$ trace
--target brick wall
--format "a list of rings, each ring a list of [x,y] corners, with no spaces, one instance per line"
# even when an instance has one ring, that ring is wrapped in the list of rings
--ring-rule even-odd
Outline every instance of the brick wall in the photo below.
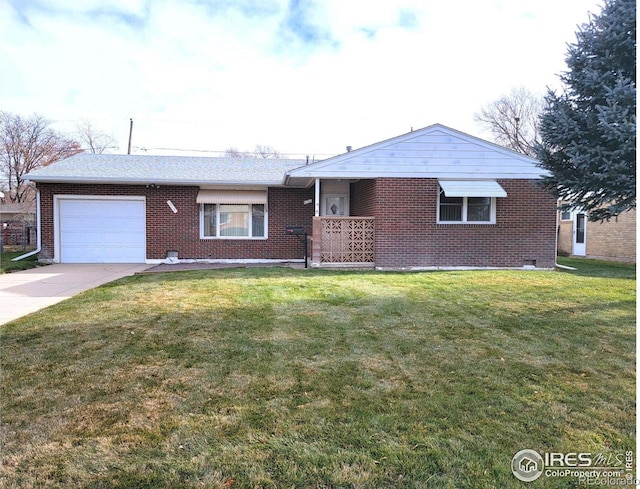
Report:
[[[177,251],[180,259],[301,259],[304,255],[302,243],[295,237],[284,235],[286,225],[302,225],[310,234],[313,206],[304,206],[303,201],[313,197],[313,189],[298,189],[268,188],[268,239],[250,240],[199,239],[199,206],[196,202],[199,187],[162,186],[158,188],[148,188],[144,186],[118,185],[41,184],[37,185],[41,193],[42,249],[40,259],[50,259],[54,258],[53,195],[62,195],[146,196],[146,227],[147,259],[164,259],[169,251]],[[170,199],[178,210],[178,214],[173,213],[166,203]]]
[[[496,199],[496,225],[468,224],[437,224],[438,193],[439,189],[437,179],[408,179],[386,178],[378,179],[375,185],[377,204],[373,215],[376,219],[376,266],[393,268],[408,267],[522,267],[526,260],[535,260],[537,267],[548,268],[555,266],[556,246],[556,203],[554,198],[529,180],[499,180],[509,197]]]
[[[377,180],[373,179],[369,179],[365,180],[359,180],[351,184],[350,189],[350,214],[353,216],[368,217],[374,217],[376,210],[376,184]]]
[[[558,219],[558,254],[561,256],[567,256],[572,254],[573,244],[573,220],[562,220],[560,211],[557,215]]]
[[[529,180],[500,180],[509,197],[497,199],[497,223],[493,225],[456,224],[452,225],[436,225],[438,184],[436,179],[385,179],[361,180],[351,185],[351,215],[376,217],[376,266],[390,268],[452,266],[497,267],[521,267],[526,260],[536,260],[537,267],[551,267],[555,264],[556,220],[555,200]],[[297,238],[283,234],[286,225],[302,225],[311,234],[313,206],[303,204],[304,200],[313,198],[313,189],[270,188],[268,199],[268,240],[202,240],[199,236],[199,207],[196,201],[198,187],[173,187],[147,188],[143,186],[113,185],[40,184],[42,211],[42,247],[41,258],[50,259],[54,257],[53,198],[54,194],[129,196],[146,196],[147,216],[147,259],[164,259],[168,251],[177,251],[179,258],[244,259],[294,259],[303,257],[303,245]],[[167,206],[166,200],[171,200],[179,211],[175,215]]]
[[[587,222],[586,227],[586,253],[587,257],[630,262],[636,262],[636,211],[632,210],[622,214],[616,218],[602,222]]]

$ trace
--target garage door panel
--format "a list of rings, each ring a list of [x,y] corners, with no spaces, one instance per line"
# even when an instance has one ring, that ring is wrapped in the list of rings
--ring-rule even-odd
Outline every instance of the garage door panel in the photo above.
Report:
[[[106,245],[118,245],[122,248],[129,247],[136,247],[144,243],[140,241],[139,233],[129,231],[120,233],[98,232],[74,233],[65,233],[64,245],[73,246],[95,245],[99,246]]]
[[[69,263],[115,263],[144,262],[146,258],[145,215],[145,202],[140,200],[63,199],[59,201],[61,261]]]
[[[102,243],[102,239],[103,233],[95,232],[64,232],[64,237],[63,244],[67,247],[74,246],[76,247],[86,245],[99,245]]]
[[[117,233],[103,233],[102,239],[103,244],[118,245],[122,248],[126,248],[137,247],[140,245],[144,245],[144,240],[140,240],[140,234],[133,231],[125,231]]]
[[[137,255],[138,251],[138,247],[120,247],[116,248],[115,247],[111,248],[103,248],[102,253],[103,258],[103,262],[109,263],[128,262],[144,262],[144,259],[133,261],[129,260],[123,261],[122,258],[124,256],[128,256]]]
[[[84,223],[84,219],[81,217],[74,217],[62,214],[61,219],[61,224],[63,229],[68,229],[71,227],[78,228]]]
[[[78,229],[82,227],[91,230],[98,230],[102,229],[107,230],[120,230],[118,229],[138,231],[144,224],[144,219],[127,217],[120,218],[116,216],[112,216],[107,218],[93,218],[99,221],[94,223],[87,222],[87,217],[77,216],[72,217],[66,216],[60,222],[68,229]]]
[[[115,209],[125,215],[135,215],[138,211],[142,201],[106,200],[86,200],[82,199],[74,200],[60,200],[61,208],[65,209],[67,215],[83,217],[89,214],[93,216],[107,218],[112,216]]]
[[[66,263],[107,263],[106,257],[104,257],[103,248],[102,246],[90,245],[85,246],[66,246],[62,248],[61,262]]]
[[[90,245],[81,247],[68,247],[63,250],[61,261],[64,263],[139,263],[140,260],[127,258],[127,260],[122,257],[128,257],[137,252],[137,249],[133,248],[128,249],[122,248],[106,248],[102,246],[96,246]],[[78,258],[81,253],[82,259]]]
[[[123,219],[119,220],[115,219],[111,219],[107,220],[103,220],[103,227],[110,230],[115,228],[120,232],[125,232],[138,233],[140,229],[144,229],[144,219]]]

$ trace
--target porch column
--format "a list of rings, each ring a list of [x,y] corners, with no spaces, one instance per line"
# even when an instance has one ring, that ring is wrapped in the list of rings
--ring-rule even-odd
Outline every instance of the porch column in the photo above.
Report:
[[[321,218],[318,216],[312,218],[313,225],[312,223],[312,238],[311,261],[311,267],[319,267],[321,264],[321,253],[322,239]]]
[[[315,197],[314,201],[315,207],[315,217],[320,216],[320,179],[316,177],[315,182]]]

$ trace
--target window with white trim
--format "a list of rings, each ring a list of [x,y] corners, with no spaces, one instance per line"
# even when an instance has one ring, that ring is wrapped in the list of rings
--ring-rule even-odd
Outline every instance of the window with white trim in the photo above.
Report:
[[[438,219],[438,223],[482,223],[491,224],[495,223],[495,197],[447,197],[443,189],[440,188],[439,198]]]
[[[262,238],[267,238],[266,225],[266,210],[264,204],[227,204],[203,203],[200,208],[201,222],[201,238],[208,238],[239,239]]]

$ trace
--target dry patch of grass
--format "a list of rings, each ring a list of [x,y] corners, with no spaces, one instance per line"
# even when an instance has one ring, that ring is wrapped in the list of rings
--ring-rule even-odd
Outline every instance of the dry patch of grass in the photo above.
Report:
[[[521,487],[510,471],[510,459],[517,450],[623,452],[635,447],[635,270],[588,263],[592,273],[513,272],[385,273],[274,269],[225,270],[137,276],[118,281],[2,327],[2,380],[0,396],[2,419],[2,468],[0,483],[3,487],[501,487]],[[567,487],[568,481],[538,480],[536,487]]]

